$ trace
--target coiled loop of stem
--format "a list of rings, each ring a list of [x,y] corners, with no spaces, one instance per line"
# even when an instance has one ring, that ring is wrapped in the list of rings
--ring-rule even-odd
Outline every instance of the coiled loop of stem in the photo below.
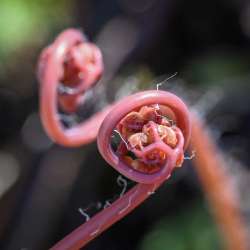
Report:
[[[66,129],[61,122],[58,110],[58,106],[62,109],[69,113],[75,112],[77,108],[83,100],[82,94],[94,84],[99,78],[103,70],[102,57],[101,53],[96,46],[87,42],[85,36],[79,31],[75,29],[68,29],[60,34],[56,40],[41,53],[38,65],[38,78],[40,81],[40,109],[41,119],[46,131],[52,140],[59,144],[70,147],[79,146],[91,142],[96,138],[100,124],[111,108],[107,107],[94,115],[86,121],[71,128]],[[65,91],[59,90],[64,89]]]
[[[155,90],[151,90],[142,92],[129,96],[118,102],[104,120],[100,128],[97,139],[98,147],[100,152],[105,160],[119,172],[132,180],[141,183],[153,183],[167,178],[171,173],[175,166],[173,166],[180,152],[187,147],[190,136],[190,120],[188,111],[185,104],[176,96],[168,92]],[[182,135],[179,136],[179,142],[176,148],[173,151],[169,146],[165,145],[166,150],[168,155],[168,159],[165,166],[159,171],[153,174],[147,174],[141,173],[132,169],[123,162],[112,149],[110,142],[110,139],[113,131],[122,118],[127,115],[130,111],[149,104],[159,104],[167,106],[174,114],[176,126],[180,129]]]
[[[181,151],[185,150],[188,145],[190,134],[190,122],[189,113],[185,104],[176,96],[167,92],[154,90],[152,91],[146,91],[135,94],[125,98],[116,104],[104,120],[101,126],[97,137],[98,147],[101,154],[106,161],[120,173],[132,180],[139,183],[136,185],[117,200],[109,206],[105,208],[100,212],[68,235],[54,246],[52,250],[80,249],[108,228],[113,224],[121,219],[128,214],[146,199],[155,192],[155,191],[163,182],[169,178],[176,164],[177,156]],[[137,172],[133,170],[128,166],[120,161],[118,157],[112,149],[110,143],[112,133],[121,119],[134,109],[151,104],[161,104],[167,106],[174,113],[176,126],[180,129],[179,142],[174,150],[169,150],[168,159],[166,164],[160,171],[155,174],[149,174]]]

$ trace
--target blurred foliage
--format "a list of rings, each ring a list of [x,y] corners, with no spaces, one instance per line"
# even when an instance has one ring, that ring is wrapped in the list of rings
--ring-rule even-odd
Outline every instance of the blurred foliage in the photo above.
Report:
[[[248,74],[250,65],[248,58],[241,55],[238,55],[227,52],[225,53],[219,52],[217,53],[211,53],[202,57],[196,58],[195,60],[191,60],[188,65],[186,72],[186,80],[191,83],[195,84],[210,85],[224,84],[228,83],[228,79],[232,78],[234,79],[237,77],[242,77],[247,74]]]
[[[14,0],[0,0],[0,19],[1,17],[0,28],[1,32],[0,33],[0,57],[7,56],[9,53],[14,51],[22,46],[30,40],[32,40],[32,45],[36,39],[41,39],[41,35],[37,35],[39,34],[47,32],[52,28],[48,29],[49,25],[61,25],[66,23],[70,21],[71,15],[69,15],[71,8],[72,10],[70,1],[66,0],[56,1],[58,0],[44,0],[41,5],[41,1],[24,0],[26,1]]]
[[[151,232],[147,235],[143,241],[140,250],[160,250],[164,249],[185,250],[216,250],[220,249],[219,245],[219,241],[218,234],[213,221],[206,208],[202,207],[200,201],[199,205],[195,204],[191,207],[186,207],[180,214],[176,213],[174,217],[168,217],[160,221]]]
[[[119,99],[123,97],[139,90],[145,90],[151,88],[156,88],[156,83],[154,87],[155,80],[155,76],[151,70],[150,69],[150,68],[145,65],[140,65],[140,66],[132,64],[131,66],[125,67],[124,68],[112,81],[111,84],[116,87],[116,99]],[[110,95],[113,95],[113,87],[110,91]]]

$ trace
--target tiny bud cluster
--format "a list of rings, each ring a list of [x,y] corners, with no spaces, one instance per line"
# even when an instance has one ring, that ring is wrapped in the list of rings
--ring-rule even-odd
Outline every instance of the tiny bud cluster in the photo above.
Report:
[[[166,163],[168,156],[164,147],[161,147],[162,143],[173,149],[177,146],[178,142],[177,132],[178,128],[172,123],[164,106],[159,105],[142,106],[139,110],[130,112],[121,120],[117,126],[117,129],[122,137],[122,139],[118,146],[117,151],[119,157],[131,167],[137,171],[150,174],[159,171],[162,166]],[[182,152],[178,157],[176,164],[177,168],[181,166],[184,158]],[[129,154],[133,152],[134,158]]]

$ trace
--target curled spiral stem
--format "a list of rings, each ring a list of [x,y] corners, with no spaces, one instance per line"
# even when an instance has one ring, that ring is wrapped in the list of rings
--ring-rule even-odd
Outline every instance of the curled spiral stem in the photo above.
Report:
[[[57,250],[79,249],[84,246],[116,222],[128,214],[146,199],[155,192],[156,189],[169,178],[177,163],[179,155],[183,155],[183,152],[187,147],[190,135],[190,125],[189,114],[185,104],[176,96],[168,92],[151,90],[138,93],[127,97],[116,104],[104,120],[99,131],[97,139],[99,151],[106,161],[121,174],[134,181],[139,182],[133,188],[120,197],[113,203],[106,207],[100,212],[56,244],[50,249]],[[129,163],[124,161],[120,154],[113,150],[111,146],[111,140],[113,131],[120,128],[122,123],[126,130],[130,127],[141,129],[138,125],[138,119],[131,120],[127,123],[123,123],[124,119],[133,114],[140,108],[147,112],[140,113],[145,124],[153,124],[156,126],[158,122],[163,122],[157,115],[155,111],[155,104],[159,104],[161,108],[156,111],[171,114],[175,121],[175,125],[178,141],[172,149],[169,145],[167,140],[165,143],[159,136],[162,135],[160,130],[155,130],[155,137],[145,149],[148,147],[156,149],[156,156],[159,156],[159,147],[166,155],[166,161],[162,162],[158,171],[153,173],[148,172],[147,169],[139,170],[132,167]],[[143,163],[146,168],[151,167],[151,159]],[[141,154],[147,154],[147,150]],[[125,133],[125,140],[127,138]]]
[[[101,75],[103,70],[102,54],[98,48],[93,44],[89,43],[81,32],[75,29],[68,29],[60,34],[51,45],[44,49],[41,54],[38,65],[38,78],[40,82],[40,112],[43,125],[46,131],[52,140],[62,145],[72,147],[86,144],[95,140],[101,123],[110,110],[111,106],[106,107],[101,111],[95,114],[88,120],[70,128],[65,128],[61,122],[59,116],[58,106],[66,112],[71,113],[75,112],[79,105],[84,102],[83,94],[97,82]],[[61,92],[63,88],[65,91]]]

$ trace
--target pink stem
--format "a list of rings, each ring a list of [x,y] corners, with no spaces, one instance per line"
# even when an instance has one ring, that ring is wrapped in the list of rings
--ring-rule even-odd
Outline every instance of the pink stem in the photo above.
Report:
[[[237,196],[235,195],[235,191],[232,187],[230,178],[225,168],[224,167],[226,163],[220,153],[218,148],[217,148],[212,136],[198,115],[193,113],[192,118],[192,131],[191,146],[196,152],[196,156],[193,160],[195,167],[206,195],[209,201],[217,223],[225,240],[227,250],[246,250],[250,248],[247,242],[249,235],[246,230],[245,224],[239,210]]]
[[[43,124],[47,132],[53,140],[65,146],[79,146],[95,140],[98,132],[98,147],[105,160],[119,172],[134,181],[138,182],[138,184],[112,204],[96,215],[89,221],[82,225],[67,236],[50,249],[79,249],[120,219],[130,212],[141,203],[160,186],[163,182],[169,178],[176,164],[178,156],[183,153],[183,149],[186,149],[190,136],[190,123],[189,114],[185,104],[179,98],[172,94],[167,92],[155,90],[141,92],[125,98],[115,105],[106,107],[103,111],[97,113],[85,122],[79,125],[69,129],[64,128],[60,120],[58,112],[58,104],[70,112],[74,111],[78,104],[78,98],[81,97],[81,91],[85,91],[93,85],[95,79],[100,76],[100,72],[102,72],[102,61],[101,54],[97,48],[93,45],[88,47],[96,52],[96,64],[92,67],[93,71],[86,71],[85,81],[82,81],[80,85],[72,87],[78,93],[64,97],[58,93],[58,85],[63,76],[66,52],[71,48],[79,44],[86,42],[84,36],[78,31],[71,29],[64,32],[56,39],[54,43],[43,52],[40,59],[38,76],[41,84],[40,110]],[[157,147],[167,152],[167,161],[160,171],[155,174],[147,174],[134,170],[121,161],[111,149],[110,140],[113,131],[121,120],[125,116],[132,110],[151,104],[161,104],[167,107],[174,114],[176,125],[180,130],[178,137],[179,141],[175,149],[173,149],[160,141],[154,144],[152,148]],[[81,52],[85,51],[83,45],[80,53],[79,49],[73,50],[78,62],[81,66]]]
[[[109,112],[113,106],[108,106],[101,111],[95,114],[85,122],[81,124],[69,129],[65,129],[61,123],[58,114],[53,115],[46,115],[52,111],[54,105],[46,98],[43,98],[47,100],[42,100],[41,101],[41,105],[40,110],[42,122],[47,132],[51,139],[60,144],[64,146],[73,147],[84,145],[89,143],[95,141],[96,137],[97,137],[98,131],[103,120]],[[42,95],[41,98],[42,99],[44,95]]]
[[[72,250],[79,249],[85,246],[89,242],[95,238],[108,228],[113,224],[121,219],[128,214],[139,205],[153,193],[159,187],[161,183],[159,182],[155,184],[138,184],[111,205],[100,212],[84,224],[80,226],[51,248],[51,250]]]
[[[62,145],[71,147],[83,145],[91,142],[95,140],[100,126],[103,120],[113,106],[109,106],[92,116],[91,118],[75,127],[68,129],[64,128],[60,120],[57,107],[59,102],[58,85],[63,72],[63,67],[65,59],[65,55],[68,49],[79,43],[86,42],[82,33],[74,29],[69,29],[60,34],[59,36],[52,45],[45,49],[41,56],[39,63],[38,74],[39,80],[41,81],[40,92],[40,110],[42,122],[49,136],[56,142]],[[86,75],[88,75],[87,80],[79,86],[80,90],[85,90],[93,84],[96,77],[99,76],[102,69],[102,60],[100,52],[96,52],[97,48],[94,52],[97,54],[97,62],[96,69]],[[75,98],[77,98],[76,94]]]
[[[190,123],[189,113],[186,106],[181,99],[174,95],[166,91],[151,90],[147,91],[143,91],[127,97],[115,104],[111,112],[107,116],[103,122],[97,139],[98,145],[99,150],[105,160],[113,167],[119,172],[124,175],[128,178],[134,181],[147,184],[152,183],[168,176],[173,169],[163,167],[158,173],[147,175],[134,171],[121,161],[120,161],[118,156],[114,153],[110,145],[110,139],[113,131],[122,118],[126,116],[129,112],[145,105],[156,104],[160,104],[164,105],[168,107],[174,112],[176,119],[176,125],[181,131],[183,135],[184,139],[183,144],[176,148],[180,150],[186,149],[189,141],[191,128]],[[172,150],[174,155],[180,152]]]
[[[185,141],[189,139],[190,125],[188,112],[184,103],[179,98],[172,94],[162,91],[145,91],[125,98],[114,106],[112,110],[104,120],[98,134],[98,147],[103,157],[118,171],[133,180],[135,180],[139,183],[116,201],[79,227],[51,248],[53,250],[61,250],[80,249],[116,222],[128,214],[153,193],[163,182],[169,178],[177,160],[178,155],[183,149]],[[167,161],[164,167],[166,171],[161,172],[159,178],[149,178],[153,175],[147,174],[139,173],[123,165],[121,163],[112,150],[110,144],[111,135],[118,122],[130,111],[144,105],[155,104],[157,103],[166,105],[175,113],[177,126],[181,128],[184,132],[186,137],[183,139],[182,134],[179,135],[180,140],[177,149],[169,151]]]

